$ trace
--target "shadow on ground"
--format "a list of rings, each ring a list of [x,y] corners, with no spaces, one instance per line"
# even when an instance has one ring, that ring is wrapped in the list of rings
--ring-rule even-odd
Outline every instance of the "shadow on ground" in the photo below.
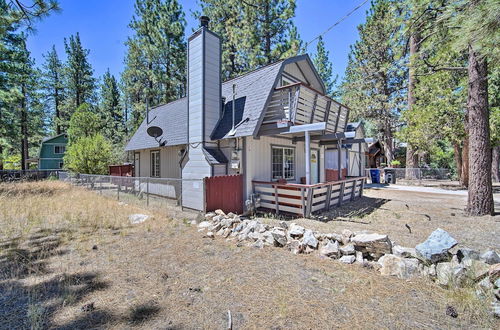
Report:
[[[370,223],[362,219],[369,215],[391,200],[387,199],[375,198],[364,196],[361,197],[338,207],[334,207],[329,210],[310,217],[313,220],[325,222],[335,221],[346,222],[352,222],[364,224],[368,224]]]

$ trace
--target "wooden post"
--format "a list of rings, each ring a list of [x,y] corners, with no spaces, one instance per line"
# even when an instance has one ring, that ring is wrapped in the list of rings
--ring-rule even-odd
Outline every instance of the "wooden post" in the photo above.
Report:
[[[147,202],[147,206],[149,206],[149,178],[146,178],[146,188]]]
[[[301,197],[302,209],[302,213],[303,217],[306,217],[306,207],[305,203],[304,188],[301,188]]]
[[[340,182],[343,178],[342,177],[342,141],[343,140],[339,139],[337,144],[338,156],[338,179]]]
[[[120,181],[118,181],[117,195],[117,199],[119,202],[120,198]]]
[[[353,201],[355,197],[355,194],[357,186],[357,180],[354,180],[353,183],[351,194],[350,200]]]
[[[276,213],[278,216],[279,212],[279,205],[278,188],[278,184],[276,184],[274,185],[275,191],[275,207]]]
[[[325,204],[325,210],[328,210],[330,208],[330,204],[332,191],[332,184],[329,184],[327,187],[326,199]]]
[[[338,206],[341,206],[343,201],[345,185],[345,182],[342,182],[340,185],[339,198],[338,202]]]
[[[310,138],[309,131],[306,131],[304,132],[305,136],[305,158],[306,182],[307,185],[310,185],[310,160]]]
[[[359,192],[359,197],[362,197],[363,195],[364,183],[365,185],[366,178],[363,178],[361,182],[360,193]]]
[[[314,188],[309,187],[308,189],[307,200],[306,213],[306,217],[310,217],[310,216],[312,212],[313,196],[313,192]]]

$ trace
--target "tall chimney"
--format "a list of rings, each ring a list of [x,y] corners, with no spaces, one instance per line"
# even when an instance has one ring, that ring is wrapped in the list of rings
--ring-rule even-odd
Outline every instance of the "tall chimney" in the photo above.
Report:
[[[200,27],[188,40],[188,98],[189,120],[189,143],[210,141],[210,136],[219,118],[220,113],[221,87],[221,42],[219,37],[208,29],[209,22],[209,18],[205,16],[200,16]]]

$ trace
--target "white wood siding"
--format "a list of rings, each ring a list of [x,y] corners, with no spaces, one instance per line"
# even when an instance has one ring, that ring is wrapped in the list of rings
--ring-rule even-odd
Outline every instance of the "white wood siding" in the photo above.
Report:
[[[160,150],[160,178],[168,178],[181,179],[181,172],[179,163],[180,159],[179,154],[179,150],[183,148],[179,146],[174,146],[172,147],[167,147],[148,149],[143,149],[139,151],[140,157],[139,172],[137,176],[144,177],[151,177],[151,151],[156,150]]]
[[[291,147],[295,148],[295,180],[290,182],[300,183],[301,177],[305,177],[305,147],[304,142],[298,142],[293,145],[292,140],[267,136],[263,136],[259,139],[247,138],[246,149],[246,169],[247,173],[246,178],[246,199],[252,192],[252,180],[267,181],[271,181],[271,149],[273,145],[280,146]],[[311,143],[311,148],[320,149],[320,181],[324,180],[324,166],[323,164],[324,154],[318,143]]]

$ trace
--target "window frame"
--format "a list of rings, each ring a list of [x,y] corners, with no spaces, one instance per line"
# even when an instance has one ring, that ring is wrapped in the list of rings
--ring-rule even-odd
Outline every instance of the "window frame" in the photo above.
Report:
[[[66,146],[64,145],[54,145],[54,154],[58,155],[63,154],[64,154],[66,150]],[[58,148],[64,148],[64,151],[62,152],[57,152],[56,149]]]
[[[160,150],[151,150],[150,153],[150,177],[154,177],[157,178],[161,177],[161,159],[160,154],[161,156]],[[153,155],[155,154],[159,155],[157,156],[158,158],[153,163]],[[156,172],[157,169],[157,174]],[[157,160],[157,164],[156,162]]]
[[[287,180],[296,180],[297,163],[296,158],[296,150],[295,146],[277,145],[271,145],[270,174],[271,181],[277,181],[281,179]],[[281,168],[282,174],[283,174],[281,178],[276,178],[274,175],[273,166],[275,165],[273,157],[274,155],[273,150],[275,150],[276,149],[281,149],[282,151],[282,163]],[[292,160],[293,164],[292,162],[293,167],[292,172],[293,175],[290,177],[286,177],[285,172],[286,171],[285,166],[285,150],[291,150],[293,153]]]

